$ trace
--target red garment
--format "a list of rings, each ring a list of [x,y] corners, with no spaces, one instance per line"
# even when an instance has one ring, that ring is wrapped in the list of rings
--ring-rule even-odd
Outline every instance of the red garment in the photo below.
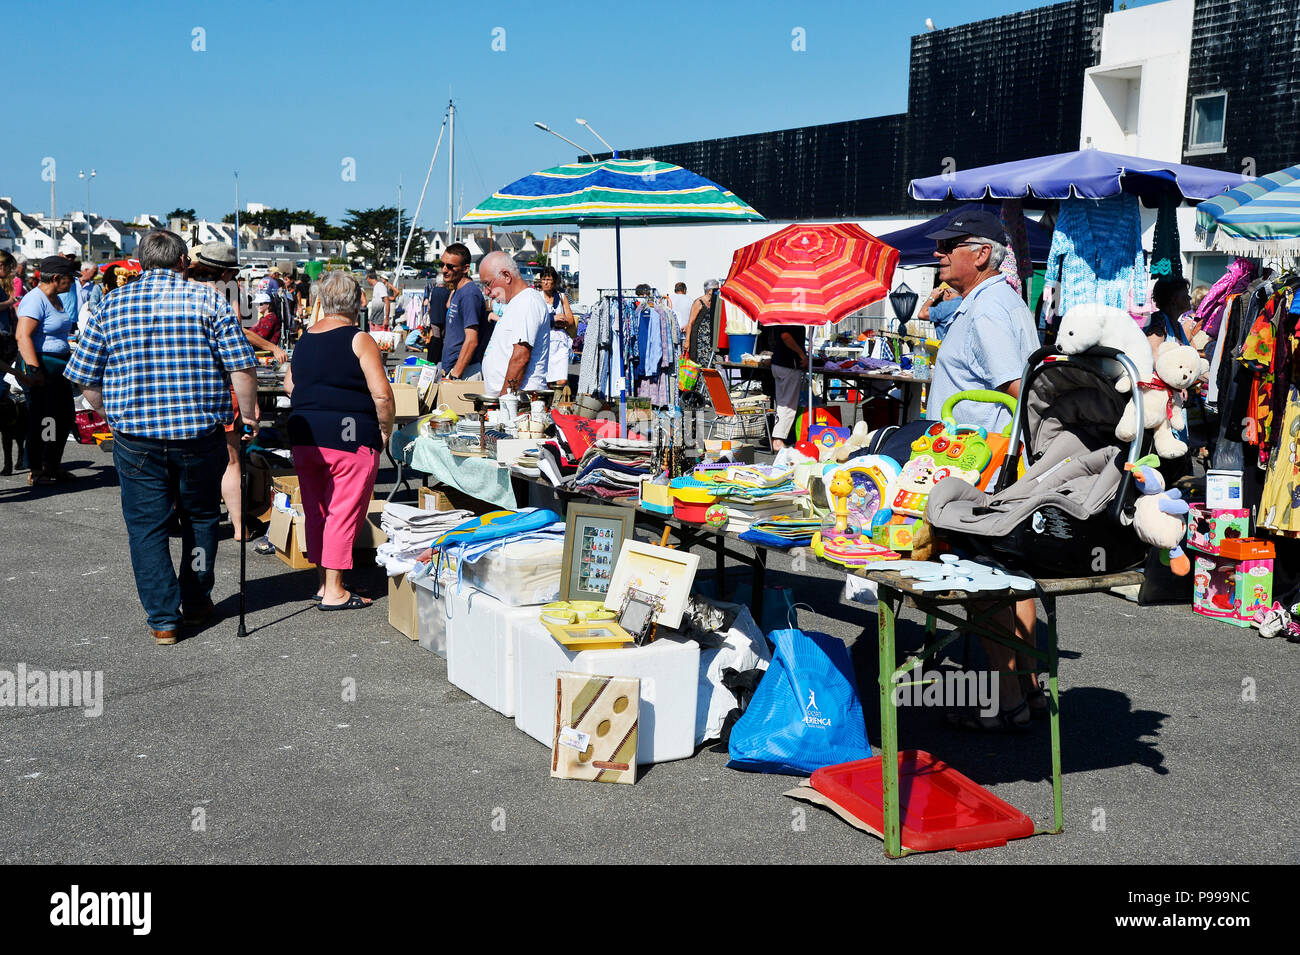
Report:
[[[258,320],[251,330],[271,343],[278,345],[281,329],[280,317],[271,311]]]

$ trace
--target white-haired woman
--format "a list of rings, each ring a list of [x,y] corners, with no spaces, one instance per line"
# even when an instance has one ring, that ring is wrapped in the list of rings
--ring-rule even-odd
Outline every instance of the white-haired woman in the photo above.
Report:
[[[352,547],[360,522],[365,519],[376,478],[380,452],[391,434],[396,407],[378,347],[356,324],[363,303],[360,285],[349,272],[330,272],[318,285],[322,317],[299,338],[283,385],[292,402],[288,431],[305,514],[307,558],[318,565],[320,585],[316,595],[321,610],[343,610],[369,606],[371,601],[343,588],[342,572],[352,568]]]

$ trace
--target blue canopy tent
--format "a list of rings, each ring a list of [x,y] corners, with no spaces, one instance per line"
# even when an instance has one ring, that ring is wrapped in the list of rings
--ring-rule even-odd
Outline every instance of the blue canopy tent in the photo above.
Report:
[[[968,203],[945,212],[926,222],[879,236],[879,240],[901,252],[898,266],[905,267],[937,264],[934,257],[935,241],[924,236],[946,227],[950,220],[960,213],[979,208],[978,204]],[[1027,217],[1026,226],[1032,262],[1040,264],[1046,262],[1051,243],[1051,233]],[[996,207],[989,208],[996,213]]]
[[[1231,172],[1085,149],[1073,152],[1031,158],[912,180],[909,186],[909,195],[920,200],[982,200],[1015,198],[1035,200],[1074,198],[1103,199],[1125,192],[1137,195],[1147,207],[1155,207],[1172,188],[1184,200],[1199,203],[1250,181],[1246,177]]]

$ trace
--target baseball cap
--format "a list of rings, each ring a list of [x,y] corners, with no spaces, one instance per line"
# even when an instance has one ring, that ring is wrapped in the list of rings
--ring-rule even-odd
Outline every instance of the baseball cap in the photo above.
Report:
[[[950,220],[945,227],[935,232],[927,234],[925,238],[933,240],[941,240],[966,236],[981,237],[1005,244],[1007,240],[1000,219],[995,213],[982,209],[965,212],[960,212]]]
[[[75,277],[79,271],[78,263],[59,255],[42,258],[39,267],[40,274],[42,278],[49,276],[58,276]]]
[[[265,292],[260,292],[255,295],[253,300],[254,304],[269,304],[272,300],[270,295]]]

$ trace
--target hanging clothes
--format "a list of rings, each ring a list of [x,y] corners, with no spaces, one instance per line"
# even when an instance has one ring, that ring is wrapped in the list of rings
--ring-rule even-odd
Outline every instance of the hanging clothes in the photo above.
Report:
[[[1141,222],[1137,196],[1122,194],[1099,200],[1069,198],[1062,200],[1049,254],[1046,282],[1060,281],[1060,313],[1064,315],[1073,305],[1095,303],[1126,309],[1145,303],[1147,274],[1141,240]]]
[[[1161,198],[1158,208],[1156,224],[1154,230],[1150,272],[1152,279],[1167,278],[1183,278],[1183,274],[1180,245],[1176,213],[1180,197],[1174,192],[1166,192]]]
[[[1202,300],[1196,312],[1196,318],[1201,322],[1203,331],[1212,338],[1217,337],[1225,311],[1227,300],[1230,295],[1242,293],[1254,280],[1258,272],[1258,266],[1251,260],[1239,257],[1230,264],[1223,275],[1210,289]]]
[[[1003,199],[999,214],[1001,223],[1009,241],[1007,258],[1016,278],[1014,283],[1009,274],[1008,281],[1017,292],[1023,294],[1022,290],[1032,277],[1034,270],[1028,242],[1027,228],[1021,199]],[[1003,273],[1008,273],[1007,262],[1004,261]]]

